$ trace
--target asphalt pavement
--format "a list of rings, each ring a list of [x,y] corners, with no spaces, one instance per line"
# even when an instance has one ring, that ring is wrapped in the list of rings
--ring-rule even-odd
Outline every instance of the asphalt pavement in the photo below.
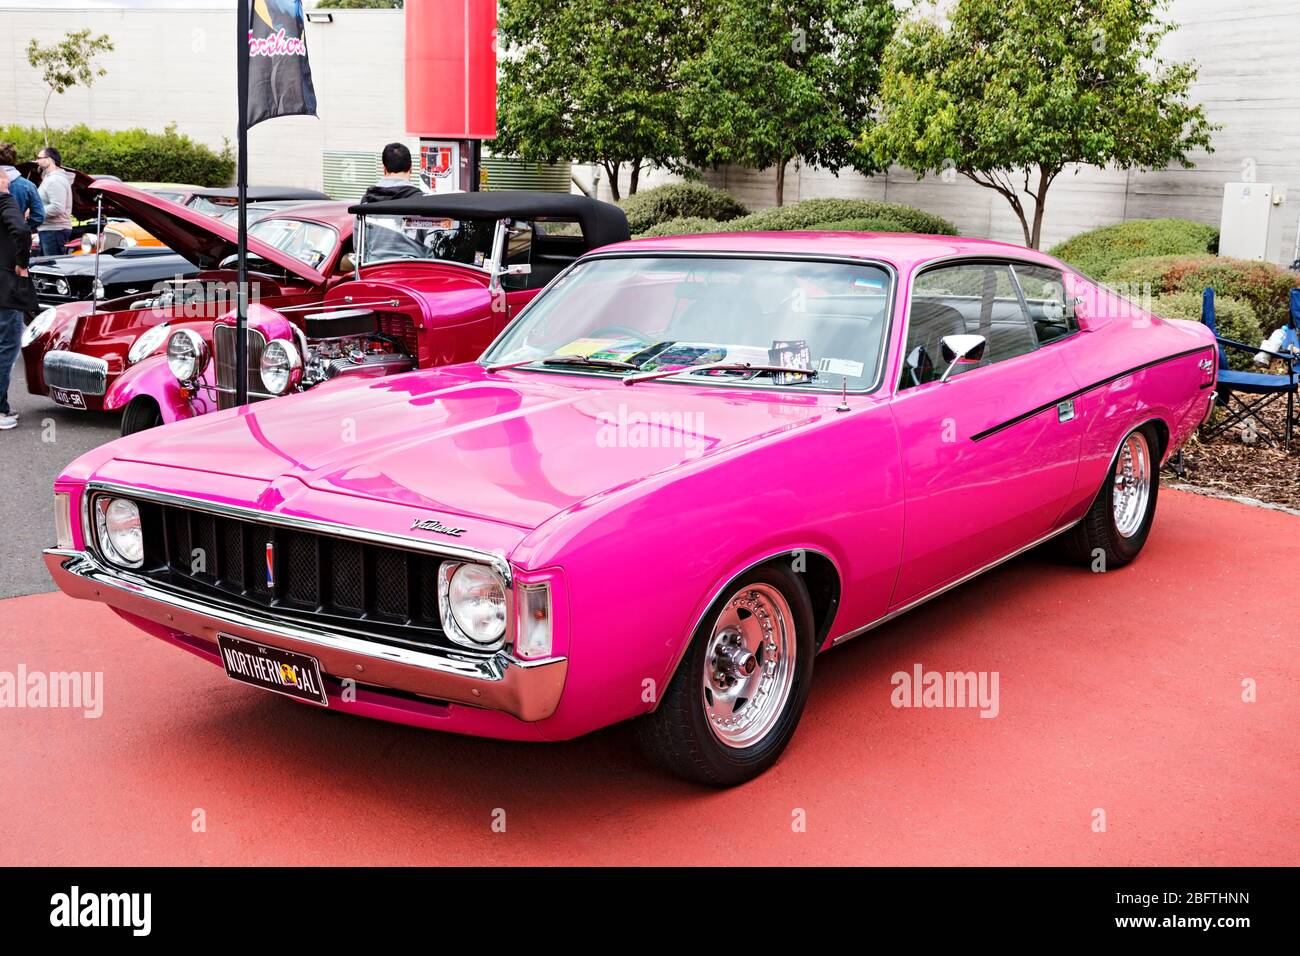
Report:
[[[54,543],[52,484],[55,477],[72,459],[119,436],[120,416],[115,414],[80,412],[55,405],[49,398],[28,394],[21,359],[15,367],[9,390],[9,404],[19,415],[19,425],[14,430],[0,431],[0,563],[0,599],[54,589],[40,558],[40,551]]]

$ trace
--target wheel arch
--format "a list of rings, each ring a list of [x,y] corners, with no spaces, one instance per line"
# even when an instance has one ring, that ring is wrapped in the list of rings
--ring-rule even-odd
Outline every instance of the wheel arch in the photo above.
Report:
[[[820,651],[828,636],[839,606],[842,590],[842,572],[834,560],[824,550],[803,546],[793,546],[769,553],[722,577],[709,593],[705,602],[682,639],[674,660],[664,679],[664,687],[674,678],[686,655],[697,632],[714,604],[742,578],[757,569],[768,566],[783,566],[800,576],[808,590],[814,619],[814,646]],[[659,709],[660,696],[651,711]]]

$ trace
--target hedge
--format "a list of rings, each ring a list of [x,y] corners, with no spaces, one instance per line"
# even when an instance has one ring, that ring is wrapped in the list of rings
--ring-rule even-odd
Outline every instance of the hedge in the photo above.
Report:
[[[903,233],[912,232],[903,223],[898,220],[882,216],[880,217],[860,217],[817,223],[807,228],[813,231],[833,231],[879,233]]]
[[[824,198],[806,200],[785,206],[770,208],[727,223],[728,231],[781,231],[810,229],[821,224],[857,219],[886,220],[899,226],[894,231],[926,234],[959,235],[955,225],[939,217],[906,205],[869,200]]]
[[[1249,304],[1257,317],[1263,334],[1267,335],[1288,321],[1290,289],[1300,283],[1300,277],[1272,263],[1207,255],[1196,256],[1161,256],[1137,258],[1116,266],[1102,278],[1106,285],[1123,285],[1130,289],[1140,289],[1149,282],[1153,297],[1178,292],[1201,293],[1206,286],[1214,288],[1217,296],[1235,299]]]
[[[625,212],[631,233],[643,233],[657,225],[680,218],[700,218],[721,221],[733,220],[750,213],[746,207],[727,193],[698,182],[683,182],[668,184],[637,193],[622,200],[619,204]]]
[[[1147,220],[1135,220],[1093,229],[1079,234],[1052,248],[1050,254],[1068,263],[1086,275],[1096,278],[1104,276],[1121,263],[1135,258],[1179,254],[1203,254],[1217,251],[1219,230],[1203,223],[1182,219],[1162,218]]]
[[[59,149],[65,166],[93,175],[110,174],[128,182],[173,182],[207,186],[224,186],[231,184],[235,171],[235,159],[228,143],[218,152],[177,132],[174,124],[169,124],[160,134],[137,128],[117,131],[92,129],[83,124],[66,129],[51,130],[49,144]],[[31,160],[45,144],[44,132],[40,127],[0,126],[0,141],[11,141],[17,148],[20,160]]]
[[[1254,311],[1247,302],[1215,294],[1215,319],[1219,335],[1250,345],[1259,344],[1264,337],[1259,321]],[[1201,321],[1202,292],[1184,291],[1155,297],[1152,301],[1152,312],[1163,317]],[[1236,349],[1228,348],[1225,353],[1231,368],[1243,371],[1260,371],[1253,364],[1253,356]]]
[[[723,232],[784,231],[796,230],[925,233],[957,235],[956,227],[947,221],[909,206],[864,200],[812,199],[786,206],[766,210],[724,222],[704,217],[681,217],[665,221],[634,234],[645,237]]]

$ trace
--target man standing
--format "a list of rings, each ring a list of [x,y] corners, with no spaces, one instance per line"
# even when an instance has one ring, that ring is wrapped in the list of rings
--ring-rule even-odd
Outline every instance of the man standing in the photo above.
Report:
[[[8,403],[8,390],[12,367],[21,349],[21,340],[24,327],[24,303],[17,293],[15,278],[26,275],[31,245],[30,232],[11,193],[8,177],[0,176],[0,430],[13,429],[19,422]]]
[[[45,217],[44,206],[41,200],[36,186],[23,177],[15,165],[17,161],[17,151],[13,144],[6,142],[0,142],[0,175],[4,176],[9,184],[11,194],[25,218],[29,229],[34,230],[42,224]]]
[[[71,185],[68,176],[61,167],[61,155],[56,148],[47,146],[38,153],[36,159],[42,175],[39,193],[45,208],[45,219],[38,229],[41,254],[47,256],[64,255],[71,236],[73,199]]]
[[[366,203],[413,197],[423,195],[425,191],[413,184],[410,179],[412,164],[411,152],[403,143],[390,143],[383,148],[381,157],[385,175],[374,185],[368,188],[360,202]]]

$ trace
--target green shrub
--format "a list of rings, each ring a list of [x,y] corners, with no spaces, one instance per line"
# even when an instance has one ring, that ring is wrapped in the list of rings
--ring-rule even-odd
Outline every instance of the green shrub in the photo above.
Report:
[[[785,206],[766,209],[727,223],[728,231],[784,231],[809,229],[819,224],[844,221],[851,219],[879,219],[897,223],[897,231],[928,234],[958,235],[956,227],[946,220],[910,206],[871,200],[822,198],[805,200]]]
[[[1219,335],[1253,346],[1261,342],[1264,337],[1259,321],[1254,311],[1247,302],[1215,294],[1215,320]],[[1152,312],[1162,317],[1201,321],[1202,303],[1202,292],[1184,291],[1159,296],[1152,299]],[[1252,355],[1230,348],[1225,351],[1230,367],[1242,371],[1255,370]]]
[[[1200,293],[1206,287],[1214,288],[1217,296],[1235,299],[1250,304],[1265,336],[1288,321],[1290,289],[1300,283],[1294,274],[1274,264],[1209,255],[1193,256],[1172,255],[1134,259],[1120,264],[1106,274],[1103,280],[1109,286],[1125,285],[1129,290],[1140,290],[1147,282],[1154,297],[1176,292]]]
[[[654,237],[710,233],[728,231],[725,224],[715,219],[699,217],[678,217],[652,226],[636,235],[638,237]]]
[[[903,222],[882,215],[881,217],[860,217],[817,223],[807,227],[812,231],[831,231],[889,233],[904,233],[911,232]]]
[[[1068,263],[1086,275],[1096,278],[1103,276],[1124,261],[1137,258],[1178,254],[1203,254],[1217,250],[1219,231],[1214,227],[1190,220],[1163,218],[1147,220],[1135,220],[1094,229],[1078,234],[1052,248],[1050,254]]]
[[[627,215],[630,231],[635,234],[644,233],[652,227],[676,219],[687,218],[694,219],[699,218],[726,221],[746,215],[750,210],[727,193],[698,182],[682,182],[668,184],[637,193],[624,199],[619,204]]]
[[[138,129],[114,131],[92,129],[84,125],[51,131],[49,144],[59,148],[65,166],[93,175],[110,174],[128,182],[173,182],[207,186],[223,186],[231,184],[235,170],[235,159],[227,143],[220,153],[177,132],[174,124],[169,124],[161,134]],[[18,150],[20,160],[32,159],[45,144],[43,130],[36,127],[0,126],[0,139],[14,143]]]

